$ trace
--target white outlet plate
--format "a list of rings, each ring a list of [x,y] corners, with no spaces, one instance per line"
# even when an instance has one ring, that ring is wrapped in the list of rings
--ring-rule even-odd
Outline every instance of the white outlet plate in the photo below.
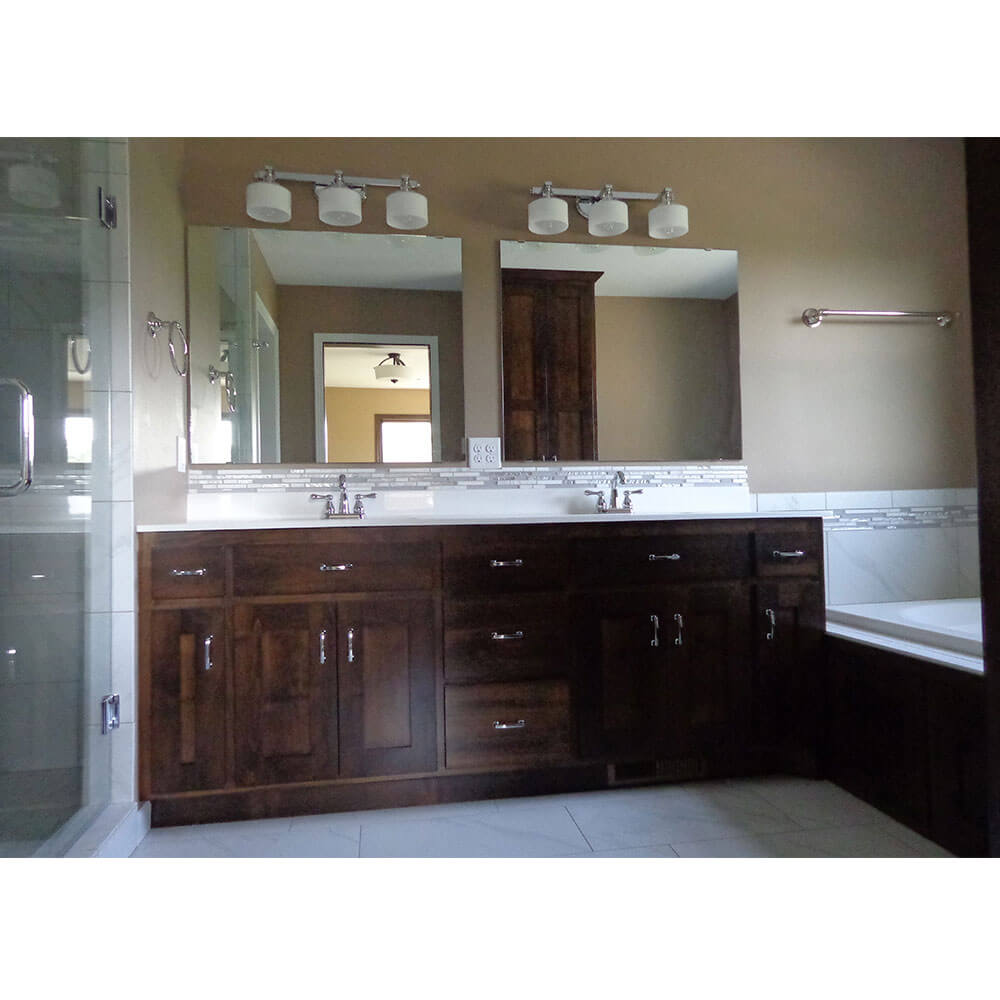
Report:
[[[468,467],[476,469],[501,469],[501,445],[500,438],[492,437],[469,437],[467,441],[468,445]]]

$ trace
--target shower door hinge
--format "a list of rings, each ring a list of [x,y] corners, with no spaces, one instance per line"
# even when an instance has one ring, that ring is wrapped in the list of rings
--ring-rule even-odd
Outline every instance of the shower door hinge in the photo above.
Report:
[[[116,197],[105,194],[102,187],[98,187],[98,218],[102,225],[107,229],[113,229],[117,227],[117,202]]]
[[[117,693],[103,697],[101,703],[101,730],[102,734],[107,734],[112,730],[119,728],[120,724],[120,697]]]

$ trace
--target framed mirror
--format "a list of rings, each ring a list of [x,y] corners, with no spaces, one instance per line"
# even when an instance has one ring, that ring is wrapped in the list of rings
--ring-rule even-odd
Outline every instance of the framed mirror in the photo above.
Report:
[[[738,252],[734,251],[662,247],[503,241],[500,245],[505,460],[510,461],[675,461],[739,460],[742,456],[739,365]]]
[[[196,464],[433,461],[462,462],[464,431],[461,240],[406,234],[377,234],[190,226],[187,235],[188,319],[191,357],[189,426],[191,461]],[[381,374],[394,354],[405,377],[393,379]]]

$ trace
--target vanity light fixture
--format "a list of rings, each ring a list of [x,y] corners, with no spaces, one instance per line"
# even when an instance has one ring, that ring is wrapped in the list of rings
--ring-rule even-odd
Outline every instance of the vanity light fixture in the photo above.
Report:
[[[377,380],[388,380],[395,384],[400,381],[408,380],[409,374],[399,352],[389,352],[386,358],[373,368]]]
[[[386,222],[394,229],[412,230],[423,228],[428,224],[427,198],[416,191],[420,183],[406,174],[398,179],[345,176],[341,170],[330,174],[311,174],[280,171],[270,165],[254,174],[254,182],[248,185],[246,195],[246,211],[250,217],[264,222],[283,223],[291,219],[291,192],[278,181],[312,184],[317,199],[319,220],[329,225],[343,227],[359,225],[362,220],[362,202],[367,199],[367,189],[371,187],[397,188],[386,200]]]
[[[262,222],[281,223],[288,222],[291,218],[291,191],[277,183],[275,169],[271,166],[266,166],[255,181],[248,185],[246,191],[246,211],[250,217]]]
[[[528,228],[531,232],[543,235],[554,235],[567,230],[568,224],[565,197],[575,197],[577,212],[588,221],[588,231],[590,235],[606,237],[620,235],[628,230],[628,201],[655,201],[660,203],[649,213],[648,230],[651,238],[668,240],[688,233],[688,210],[685,206],[675,203],[672,188],[664,188],[660,193],[638,192],[619,192],[608,182],[599,189],[555,188],[549,180],[543,185],[530,188],[530,194],[536,197],[529,204]]]
[[[568,227],[568,205],[565,200],[552,196],[552,181],[546,181],[542,186],[540,196],[529,203],[529,216],[528,227],[530,232],[545,235],[554,235],[564,232]]]

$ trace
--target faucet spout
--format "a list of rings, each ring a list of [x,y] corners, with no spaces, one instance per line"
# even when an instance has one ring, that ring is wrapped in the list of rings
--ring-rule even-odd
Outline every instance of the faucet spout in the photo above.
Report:
[[[342,473],[339,477],[339,484],[340,494],[338,512],[340,514],[349,514],[350,512],[346,482],[346,476]]]

